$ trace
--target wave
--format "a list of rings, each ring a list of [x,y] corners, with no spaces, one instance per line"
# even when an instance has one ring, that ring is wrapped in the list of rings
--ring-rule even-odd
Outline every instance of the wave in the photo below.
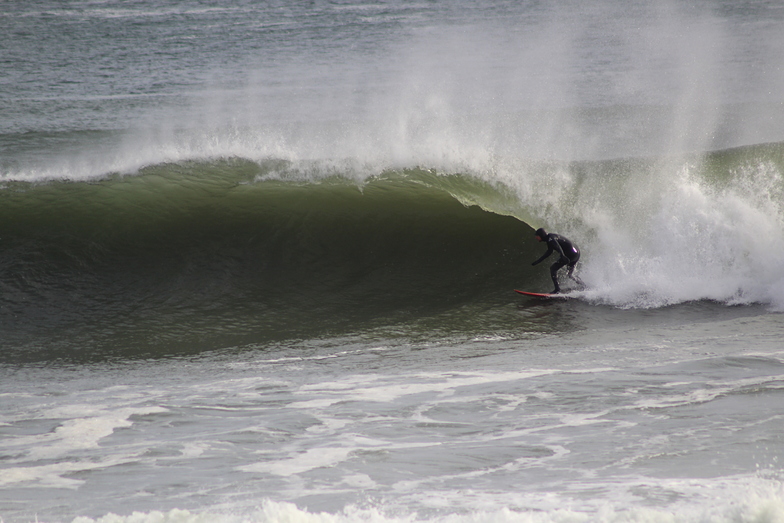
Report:
[[[340,176],[311,181],[280,178],[285,161],[256,162],[234,159],[157,165],[145,168],[137,176],[114,176],[90,182],[10,183],[0,193],[0,297],[3,335],[7,344],[19,346],[29,358],[43,336],[55,341],[69,331],[63,353],[82,343],[94,347],[123,346],[137,354],[186,347],[190,350],[352,330],[414,318],[509,291],[521,278],[521,239],[530,237],[524,223],[465,203],[468,194],[487,199],[496,194],[490,186],[461,176],[442,177],[420,170],[384,173],[360,183]]]
[[[550,284],[545,266],[529,267],[544,249],[532,239],[533,229],[542,226],[576,240],[582,249],[581,276],[590,288],[581,295],[589,303],[624,308],[654,308],[703,299],[732,305],[758,303],[784,309],[784,283],[781,267],[784,256],[784,144],[765,144],[685,157],[620,159],[589,162],[505,161],[461,172],[428,167],[384,168],[343,161],[225,158],[188,160],[147,166],[131,175],[114,174],[78,181],[55,180],[25,181],[7,179],[0,190],[0,321],[5,345],[19,348],[6,354],[51,358],[71,354],[76,346],[111,355],[107,347],[121,347],[138,355],[176,353],[388,326],[436,316],[460,329],[448,312],[471,306],[504,309],[515,299],[510,292],[514,286],[546,291]]]

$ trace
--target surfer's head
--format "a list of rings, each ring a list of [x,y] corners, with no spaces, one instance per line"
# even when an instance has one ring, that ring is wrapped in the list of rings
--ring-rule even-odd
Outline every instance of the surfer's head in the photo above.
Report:
[[[540,228],[535,231],[535,237],[541,242],[545,240],[547,235],[546,231],[542,228]]]

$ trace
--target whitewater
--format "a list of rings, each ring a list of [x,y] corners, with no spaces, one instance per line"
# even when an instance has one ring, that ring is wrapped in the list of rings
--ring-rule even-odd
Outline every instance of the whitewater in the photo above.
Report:
[[[0,401],[0,519],[4,522],[396,522],[783,521],[784,260],[784,9],[776,2],[483,2],[212,2],[33,1],[4,3],[0,11]],[[545,250],[532,236],[539,226],[573,239],[583,252],[578,271],[588,288],[565,288],[572,299],[549,301],[518,296],[512,290],[548,291],[548,263],[530,266]]]

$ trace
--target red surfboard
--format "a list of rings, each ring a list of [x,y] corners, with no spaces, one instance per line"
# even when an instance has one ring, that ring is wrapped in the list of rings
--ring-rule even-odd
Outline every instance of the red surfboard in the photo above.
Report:
[[[515,289],[515,293],[516,292],[523,295],[534,297],[545,298],[569,298],[569,296],[562,294],[539,293],[523,291]]]

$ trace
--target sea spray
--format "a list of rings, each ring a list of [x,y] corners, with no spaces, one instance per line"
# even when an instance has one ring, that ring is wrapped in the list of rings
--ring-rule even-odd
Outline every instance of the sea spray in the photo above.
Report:
[[[727,303],[762,302],[781,307],[781,266],[778,261],[784,254],[784,239],[781,226],[783,217],[780,166],[763,154],[753,164],[727,165],[716,171],[716,165],[703,159],[684,159],[680,164],[667,162],[651,171],[658,184],[642,182],[633,174],[628,177],[635,182],[621,196],[608,194],[599,210],[585,209],[586,227],[596,232],[595,262],[588,265],[588,278],[607,292],[605,299],[619,305],[658,306],[692,300],[709,299]]]

